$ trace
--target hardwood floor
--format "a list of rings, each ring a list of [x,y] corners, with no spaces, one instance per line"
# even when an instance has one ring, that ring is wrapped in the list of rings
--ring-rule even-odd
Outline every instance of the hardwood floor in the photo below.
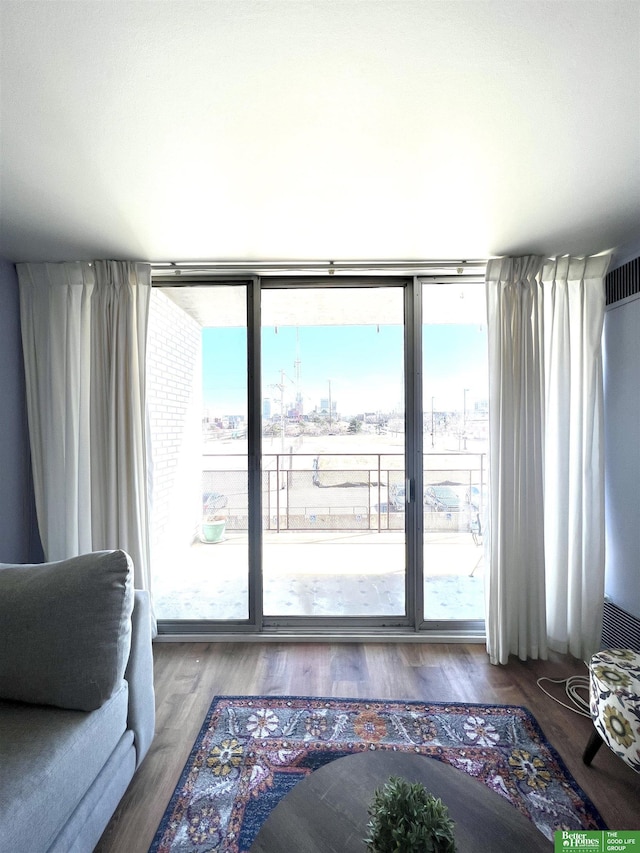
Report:
[[[159,643],[154,646],[157,713],[156,738],[96,849],[96,853],[146,853],[214,695],[303,695],[382,699],[471,702],[524,705],[534,714],[545,734],[611,829],[640,829],[640,776],[603,745],[589,768],[582,763],[582,753],[592,729],[590,720],[560,706],[541,691],[536,680],[542,676],[557,679],[586,674],[585,664],[570,657],[556,655],[548,661],[521,662],[513,657],[507,666],[497,667],[490,665],[483,644],[242,642],[238,643]],[[547,685],[561,700],[566,701],[562,686]]]

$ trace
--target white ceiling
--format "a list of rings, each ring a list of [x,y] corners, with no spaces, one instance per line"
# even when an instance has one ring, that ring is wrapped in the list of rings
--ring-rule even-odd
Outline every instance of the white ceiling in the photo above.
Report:
[[[0,256],[12,261],[111,258],[164,261],[365,259],[369,260],[476,259],[507,253],[594,253],[640,240],[640,0],[581,0],[577,2],[524,0],[417,0],[273,0],[12,2],[1,0],[1,209]]]

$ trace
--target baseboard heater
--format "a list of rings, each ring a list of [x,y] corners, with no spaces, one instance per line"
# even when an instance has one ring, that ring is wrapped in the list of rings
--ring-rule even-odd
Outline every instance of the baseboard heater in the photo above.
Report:
[[[611,601],[605,600],[603,618],[603,627],[601,648],[628,648],[640,653],[640,619],[630,614]]]

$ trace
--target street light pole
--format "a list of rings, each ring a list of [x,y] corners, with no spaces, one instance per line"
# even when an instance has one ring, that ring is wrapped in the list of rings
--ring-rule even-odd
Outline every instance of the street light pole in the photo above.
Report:
[[[284,381],[285,377],[284,370],[281,369],[281,381],[279,386],[280,390],[280,409],[281,431],[281,451],[284,455],[285,439],[285,417],[284,394]]]
[[[431,398],[431,438],[432,448],[434,448],[434,395]]]
[[[466,450],[466,444],[467,440],[466,433],[466,421],[467,403],[466,405],[467,394],[469,390],[468,388],[464,388],[463,419],[463,430],[464,450]]]

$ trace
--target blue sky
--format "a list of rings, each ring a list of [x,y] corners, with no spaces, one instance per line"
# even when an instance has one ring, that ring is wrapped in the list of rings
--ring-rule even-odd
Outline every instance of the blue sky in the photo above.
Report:
[[[402,326],[337,326],[265,327],[262,331],[262,361],[263,395],[280,401],[280,389],[272,386],[280,384],[282,369],[285,374],[285,403],[293,403],[296,390],[296,356],[300,358],[300,384],[305,412],[313,410],[328,393],[330,379],[332,398],[341,414],[356,414],[363,411],[390,410],[401,402],[403,374]],[[423,350],[425,376],[423,388],[425,407],[430,408],[433,395],[436,410],[462,410],[464,389],[468,388],[467,405],[470,409],[476,401],[486,399],[486,330],[480,325],[424,325]],[[203,385],[204,403],[215,415],[242,414],[246,409],[246,334],[244,329],[234,328],[203,329]]]

